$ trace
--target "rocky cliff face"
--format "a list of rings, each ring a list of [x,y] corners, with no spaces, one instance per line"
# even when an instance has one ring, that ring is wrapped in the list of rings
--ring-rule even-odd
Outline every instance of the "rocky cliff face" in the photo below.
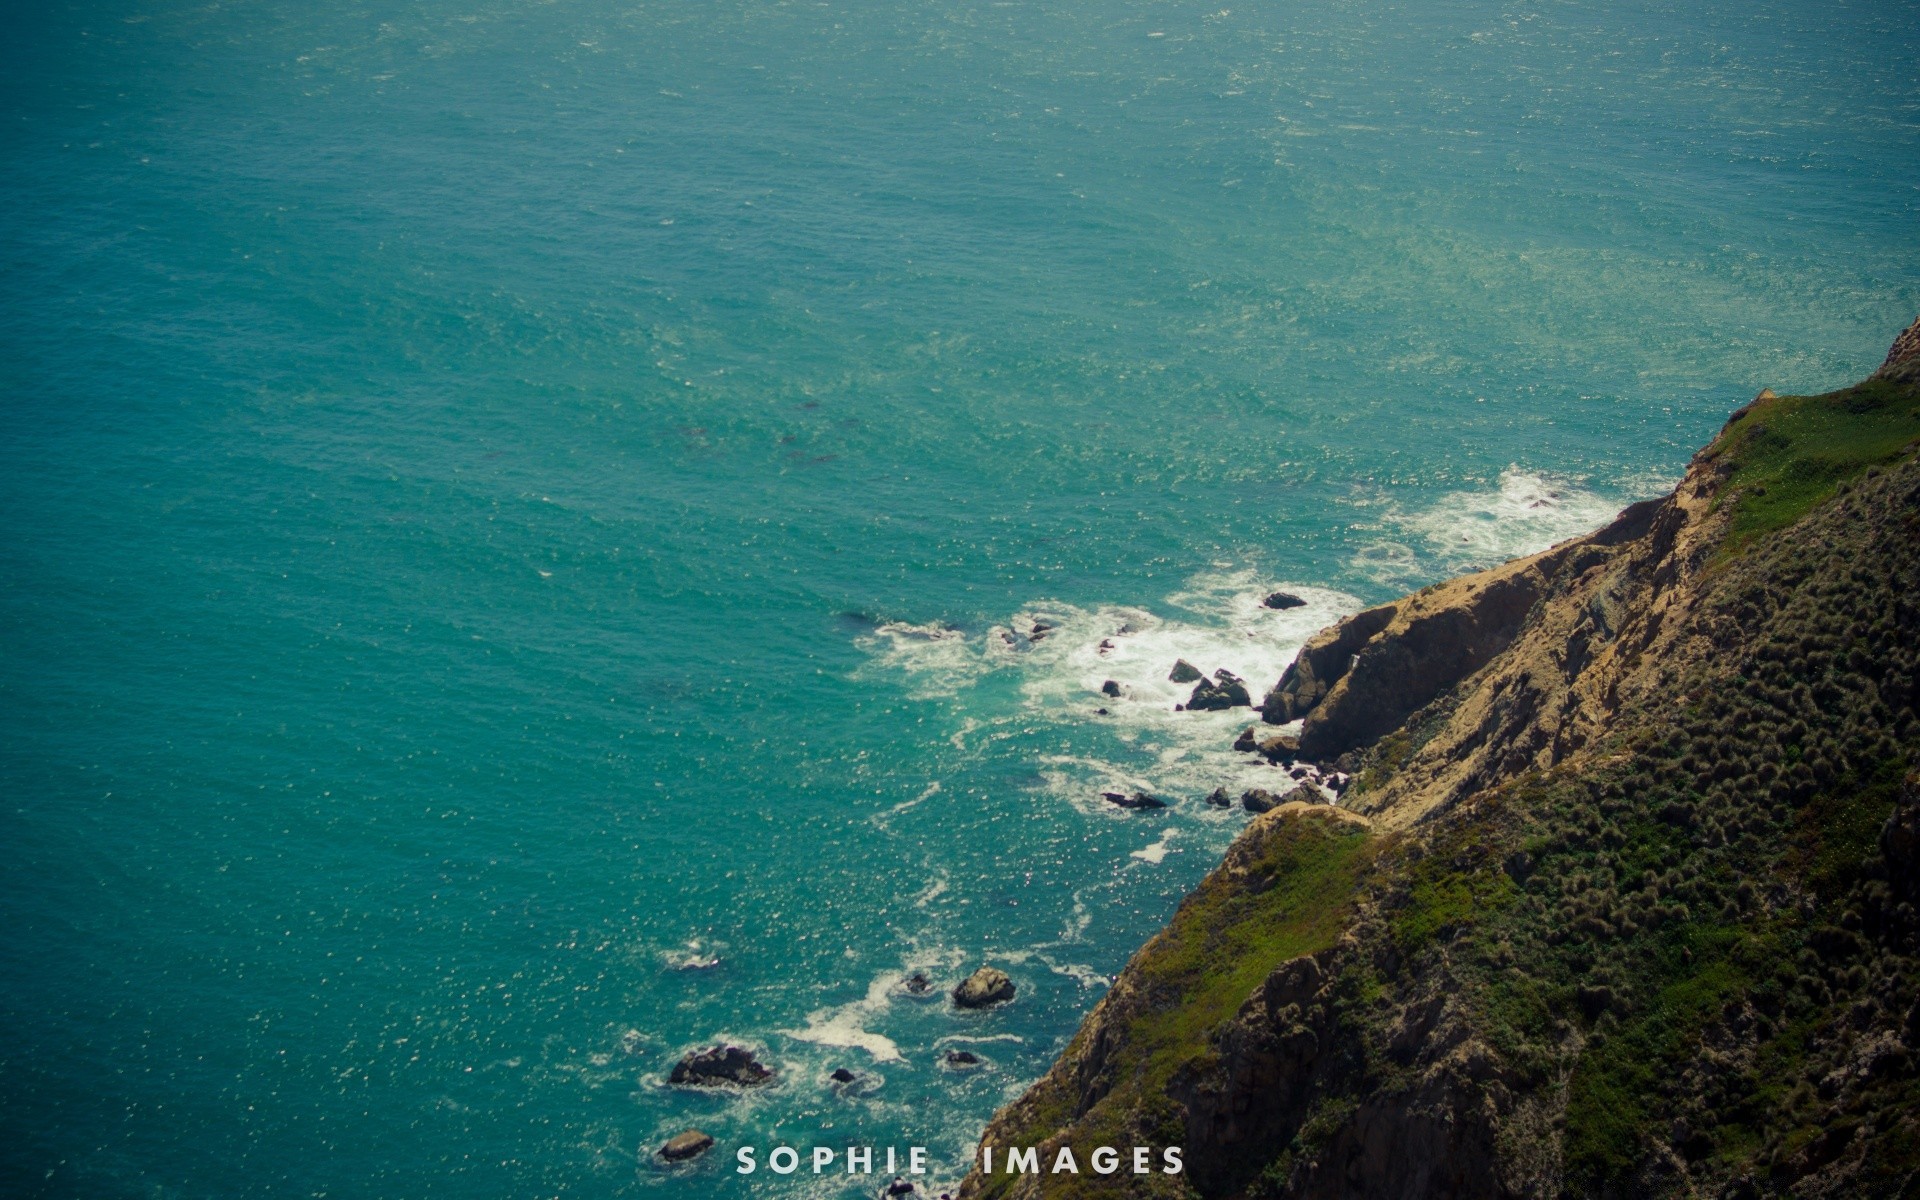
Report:
[[[1828,397],[1763,397],[1736,414],[1670,497],[1634,507],[1598,533],[1360,614],[1317,636],[1266,699],[1269,720],[1303,718],[1302,754],[1345,758],[1360,774],[1339,809],[1291,804],[1256,818],[1222,863],[1131,963],[1047,1077],[992,1122],[985,1145],[1071,1147],[1082,1165],[1095,1146],[1182,1145],[1188,1169],[1181,1175],[974,1174],[962,1196],[1107,1194],[1240,1197],[1908,1195],[1920,1180],[1920,716],[1920,395],[1895,347],[1894,371]]]

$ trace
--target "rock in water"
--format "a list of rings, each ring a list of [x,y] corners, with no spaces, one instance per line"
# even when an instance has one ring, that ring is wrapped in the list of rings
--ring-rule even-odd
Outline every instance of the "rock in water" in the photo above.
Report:
[[[1304,606],[1307,602],[1303,599],[1293,594],[1281,591],[1276,591],[1268,595],[1263,601],[1263,606],[1269,609],[1278,610],[1285,610]]]
[[[1101,795],[1109,802],[1123,808],[1132,809],[1158,809],[1167,807],[1167,803],[1144,792],[1137,792],[1130,794],[1106,792]]]
[[[1178,659],[1168,677],[1171,682],[1180,683],[1189,683],[1204,679],[1204,675],[1200,670],[1184,659]]]
[[[854,1082],[857,1077],[853,1072],[846,1068],[840,1067],[831,1072],[830,1079],[836,1083],[845,1084]]]
[[[1289,766],[1295,762],[1299,751],[1299,739],[1283,735],[1276,736],[1260,741],[1257,746],[1258,751],[1271,762],[1278,765]]]
[[[1016,986],[1006,973],[990,966],[982,966],[955,988],[952,994],[955,1005],[962,1008],[981,1008],[1011,1000],[1016,992]]]
[[[1222,668],[1216,672],[1212,681],[1201,680],[1186,705],[1187,709],[1215,711],[1251,705],[1250,695],[1243,680]]]
[[[945,1053],[944,1060],[948,1066],[963,1067],[979,1065],[982,1060],[970,1051],[951,1049]]]
[[[1230,807],[1231,801],[1227,790],[1223,787],[1218,787],[1206,797],[1206,801],[1209,805],[1223,808]]]
[[[1261,814],[1272,810],[1284,802],[1281,797],[1263,788],[1254,788],[1244,792],[1242,796],[1242,805],[1248,811],[1255,814]]]
[[[748,1087],[762,1086],[772,1081],[774,1073],[758,1062],[750,1051],[738,1046],[718,1045],[703,1051],[690,1052],[677,1063],[670,1074],[669,1083],[703,1087],[729,1086]]]
[[[1259,748],[1259,744],[1256,738],[1254,728],[1249,727],[1240,734],[1233,744],[1233,749],[1238,752],[1256,752]]]
[[[915,1185],[911,1182],[900,1177],[895,1177],[885,1190],[883,1195],[890,1199],[915,1194]]]
[[[1114,680],[1108,678],[1101,686],[1101,692],[1109,697],[1118,698],[1122,695],[1123,689],[1121,684]]]
[[[684,1161],[696,1158],[714,1145],[714,1138],[697,1129],[690,1129],[674,1136],[661,1146],[658,1152],[661,1158],[670,1162]]]

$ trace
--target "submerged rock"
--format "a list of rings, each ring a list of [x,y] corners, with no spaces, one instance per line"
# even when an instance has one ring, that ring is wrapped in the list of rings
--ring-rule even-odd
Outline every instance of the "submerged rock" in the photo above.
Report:
[[[915,996],[924,996],[932,993],[932,984],[928,977],[922,972],[916,971],[903,980],[900,986],[907,994]]]
[[[1212,681],[1201,680],[1186,704],[1188,710],[1216,711],[1251,706],[1251,699],[1244,681],[1225,669],[1216,671]]]
[[[1286,610],[1304,606],[1307,602],[1303,599],[1290,593],[1282,591],[1275,591],[1266,596],[1262,603],[1265,608],[1276,610]]]
[[[750,1051],[739,1046],[717,1045],[706,1050],[690,1052],[675,1065],[669,1077],[671,1084],[704,1087],[727,1086],[752,1087],[762,1086],[773,1081],[773,1072],[758,1062]]]
[[[661,1158],[670,1162],[684,1161],[699,1157],[714,1145],[714,1138],[697,1129],[689,1129],[670,1138],[659,1148],[658,1153]]]
[[[954,988],[952,995],[955,1005],[962,1008],[981,1008],[1011,1000],[1015,996],[1016,986],[1006,973],[990,966],[983,966]]]
[[[1198,681],[1204,678],[1204,674],[1196,667],[1184,659],[1178,659],[1167,678],[1173,683],[1188,683]]]

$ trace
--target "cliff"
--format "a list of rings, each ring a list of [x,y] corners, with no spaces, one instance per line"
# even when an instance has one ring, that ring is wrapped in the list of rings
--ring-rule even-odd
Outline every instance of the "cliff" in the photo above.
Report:
[[[961,1197],[1107,1194],[1224,1197],[1913,1195],[1920,1181],[1920,555],[1920,321],[1870,380],[1827,396],[1761,396],[1733,416],[1670,496],[1633,507],[1595,534],[1357,615],[1315,637],[1265,699],[1269,720],[1303,718],[1301,754],[1343,760],[1358,776],[1339,807],[1288,805],[1256,818],[1167,926],[1136,955],[1046,1077],[991,1122],[983,1144],[1074,1149],[1080,1174],[972,1174]],[[1096,1146],[1183,1146],[1185,1173],[1099,1176],[1084,1166]]]

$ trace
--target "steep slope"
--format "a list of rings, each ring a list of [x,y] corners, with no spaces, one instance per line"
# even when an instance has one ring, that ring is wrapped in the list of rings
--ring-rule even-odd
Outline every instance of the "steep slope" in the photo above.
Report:
[[[1050,1074],[990,1124],[983,1145],[1074,1148],[1079,1174],[974,1175],[962,1196],[1111,1194],[1187,1196],[1906,1195],[1920,1182],[1920,776],[1920,399],[1911,329],[1873,380],[1825,397],[1762,397],[1735,415],[1670,497],[1631,509],[1602,532],[1361,614],[1315,638],[1267,701],[1274,719],[1304,715],[1302,753],[1343,756],[1360,774],[1340,809],[1292,805],[1260,817],[1097,1006]],[[1185,1173],[1101,1176],[1086,1167],[1095,1146],[1183,1146]]]

